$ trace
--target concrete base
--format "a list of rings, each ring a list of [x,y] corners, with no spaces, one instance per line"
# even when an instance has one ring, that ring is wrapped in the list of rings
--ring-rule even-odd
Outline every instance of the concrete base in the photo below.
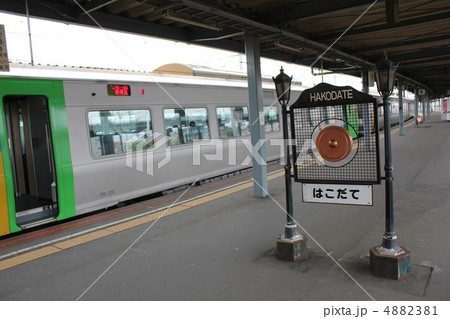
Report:
[[[376,276],[400,280],[404,279],[412,275],[411,268],[411,256],[410,252],[403,247],[401,247],[404,252],[400,254],[396,255],[389,255],[380,253],[377,249],[377,246],[370,249],[370,269],[372,273]]]
[[[293,241],[282,239],[281,236],[277,236],[277,258],[283,260],[291,261],[294,262],[304,260],[308,258],[307,248],[306,245],[306,241],[307,241],[305,236],[297,240],[293,240]]]

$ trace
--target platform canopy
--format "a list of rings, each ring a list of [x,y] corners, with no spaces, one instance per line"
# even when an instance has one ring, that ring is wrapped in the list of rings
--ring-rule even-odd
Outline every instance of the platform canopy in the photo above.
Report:
[[[399,74],[403,77],[402,82],[417,88],[426,89],[432,97],[450,96],[450,6],[448,0],[279,0],[61,0],[24,0],[20,1],[0,0],[0,11],[26,15],[25,3],[28,2],[30,16],[84,25],[95,25],[94,19],[104,28],[135,33],[240,52],[245,50],[245,32],[253,33],[258,37],[262,56],[307,66],[322,67],[327,70],[360,76],[362,70],[372,69],[385,51],[393,62],[399,62]]]

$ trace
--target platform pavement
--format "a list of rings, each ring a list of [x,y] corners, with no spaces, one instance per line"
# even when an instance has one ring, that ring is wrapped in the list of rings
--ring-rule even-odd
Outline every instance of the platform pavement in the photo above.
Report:
[[[449,252],[450,204],[450,122],[440,122],[437,114],[433,114],[431,120],[417,128],[413,126],[406,129],[406,137],[393,133],[394,187],[396,230],[400,244],[412,252],[413,277],[400,281],[373,277],[369,271],[369,249],[381,243],[384,227],[384,185],[374,186],[374,207],[367,207],[320,204],[306,204],[301,202],[301,184],[294,183],[295,218],[301,226],[300,232],[308,234],[309,260],[297,263],[278,261],[274,255],[276,236],[283,231],[285,214],[278,204],[284,206],[284,181],[281,177],[269,181],[270,197],[259,199],[253,197],[253,190],[249,188],[161,219],[153,225],[149,223],[80,245],[0,272],[0,300],[294,300],[450,300],[450,256]]]

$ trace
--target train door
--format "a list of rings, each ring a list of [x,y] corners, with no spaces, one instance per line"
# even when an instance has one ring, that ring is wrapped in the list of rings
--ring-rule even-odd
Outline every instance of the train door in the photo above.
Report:
[[[22,95],[8,95],[3,98],[6,117],[8,139],[14,185],[16,218],[18,226],[24,228],[30,227],[45,221],[53,220],[57,214],[57,202],[56,177],[51,132],[49,123],[48,104],[46,97],[35,95],[26,96]]]

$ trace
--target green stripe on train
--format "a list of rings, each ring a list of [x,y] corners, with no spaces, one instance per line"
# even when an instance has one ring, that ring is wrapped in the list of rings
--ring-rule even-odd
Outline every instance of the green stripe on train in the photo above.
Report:
[[[0,140],[2,145],[8,145],[6,125],[3,101],[4,96],[9,95],[41,95],[47,98],[52,135],[55,166],[56,171],[58,195],[58,203],[59,213],[56,220],[62,220],[76,215],[75,208],[74,183],[67,120],[63,85],[63,81],[57,80],[39,80],[11,78],[13,79],[0,78]],[[10,156],[9,152],[2,151],[7,189],[8,213],[11,232],[16,232],[21,230],[16,224],[16,217],[14,197],[14,188]]]
[[[345,115],[345,120],[347,121],[348,125],[346,125],[346,128],[349,132],[353,139],[354,139],[358,137],[358,133],[359,127],[358,118],[357,105],[348,105],[344,107]]]

